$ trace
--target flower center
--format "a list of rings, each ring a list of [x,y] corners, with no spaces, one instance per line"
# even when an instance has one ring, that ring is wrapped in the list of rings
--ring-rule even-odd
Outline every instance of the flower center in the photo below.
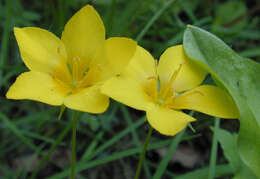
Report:
[[[173,98],[178,94],[173,90],[173,86],[178,74],[179,74],[180,71],[182,67],[182,64],[180,64],[177,70],[172,73],[170,80],[166,87],[162,90],[160,90],[159,95],[159,99],[161,99],[165,102],[166,102],[168,98]]]
[[[150,89],[150,94],[148,95],[152,96],[156,103],[163,106],[168,106],[175,97],[178,96],[178,93],[173,90],[174,83],[182,67],[182,65],[181,63],[177,70],[173,72],[167,85],[162,88],[159,77],[157,71],[157,64],[156,62],[155,73],[155,77],[149,77],[149,80],[153,80],[151,81],[152,85],[152,89]]]
[[[76,89],[80,87],[83,87],[82,84],[86,77],[89,70],[87,67],[87,65],[83,63],[79,56],[75,56],[77,57],[73,57],[69,62],[67,66],[69,71],[70,71],[71,77],[71,85],[72,89]]]
[[[57,48],[57,51],[59,55],[60,59],[60,63],[51,74],[55,79],[62,87],[68,91],[68,94],[70,94],[87,87],[91,86],[95,84],[99,78],[98,77],[97,72],[101,67],[97,65],[96,66],[92,65],[90,68],[90,61],[86,59],[81,59],[80,56],[75,56],[71,58],[67,59],[67,56],[62,53],[60,49],[61,48]],[[98,66],[99,68],[95,67]]]

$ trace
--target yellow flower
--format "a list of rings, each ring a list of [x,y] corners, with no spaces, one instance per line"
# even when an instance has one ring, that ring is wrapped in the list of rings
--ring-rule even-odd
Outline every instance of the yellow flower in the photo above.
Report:
[[[238,118],[239,113],[233,101],[229,95],[221,89],[215,86],[207,85],[198,86],[204,79],[206,75],[206,72],[193,65],[187,59],[184,53],[183,45],[169,47],[160,58],[158,65],[152,56],[146,50],[139,46],[137,46],[136,52],[125,71],[120,76],[114,77],[109,80],[102,86],[101,91],[105,94],[120,102],[137,109],[146,111],[147,119],[151,126],[162,134],[167,135],[174,135],[184,129],[187,123],[197,120],[196,119],[182,112],[183,109],[189,109],[205,113],[209,115],[225,118]]]
[[[10,88],[6,95],[10,99],[27,99],[34,100],[53,105],[61,105],[63,104],[69,108],[92,113],[101,113],[105,111],[109,104],[109,98],[100,92],[100,87],[102,83],[114,75],[120,74],[134,54],[137,45],[135,41],[127,38],[120,38],[116,37],[105,40],[105,31],[103,23],[99,15],[92,6],[87,5],[77,12],[67,23],[60,39],[53,34],[43,29],[32,27],[18,28],[14,28],[15,36],[20,50],[21,56],[23,61],[30,71],[21,74]]]

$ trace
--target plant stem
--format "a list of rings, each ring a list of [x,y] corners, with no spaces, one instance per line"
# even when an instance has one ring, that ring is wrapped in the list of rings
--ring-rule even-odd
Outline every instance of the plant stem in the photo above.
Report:
[[[77,121],[78,113],[79,112],[75,111],[73,116],[72,129],[72,137],[71,139],[72,143],[72,147],[71,162],[71,179],[75,179],[75,171],[76,155],[76,133]]]
[[[144,160],[146,151],[147,149],[147,147],[149,143],[151,136],[153,128],[151,127],[150,127],[147,135],[143,149],[140,157],[136,173],[135,178],[136,179],[138,179],[140,175],[142,167],[142,164]]]
[[[214,179],[215,175],[216,160],[217,156],[217,133],[219,128],[220,122],[220,118],[215,118],[214,127],[213,141],[211,151],[210,161],[209,170],[208,179]]]

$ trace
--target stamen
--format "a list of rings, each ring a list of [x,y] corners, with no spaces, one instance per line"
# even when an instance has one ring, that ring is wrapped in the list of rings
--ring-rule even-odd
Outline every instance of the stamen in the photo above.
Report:
[[[158,93],[160,92],[160,80],[158,76],[158,61],[159,60],[155,59],[155,72],[157,84],[156,83],[157,89],[157,95],[158,97]]]
[[[147,77],[147,80],[156,80],[156,77],[154,76],[151,76]]]
[[[174,92],[173,92],[171,96],[170,96],[165,99],[163,104],[166,106],[171,105],[172,102],[177,95],[178,97],[178,93]]]
[[[203,96],[205,95],[200,91],[195,90],[191,92],[190,92],[187,94],[185,94],[186,97],[194,94],[199,94]]]
[[[165,103],[163,103],[169,107],[174,109],[174,106],[171,104],[173,104],[175,99],[184,95],[185,95],[185,97],[192,95],[197,94],[204,96],[204,94],[200,91],[195,90],[187,93],[180,93],[173,96],[167,99]]]
[[[72,63],[72,77],[74,82],[78,81],[80,77],[78,76],[80,75],[79,72],[80,62],[80,58],[76,56],[76,57],[73,58]]]
[[[158,61],[159,60],[155,59],[155,68],[154,66],[155,73],[155,77],[154,84],[155,82],[154,86],[155,84],[154,93],[154,98],[157,99],[158,98],[158,94],[160,89],[160,84],[158,76]]]
[[[155,60],[154,65],[154,75],[152,76],[147,77],[148,82],[146,83],[148,83],[146,87],[146,89],[150,96],[156,101],[157,101],[158,95],[158,77],[157,68],[158,62],[159,61]]]
[[[98,69],[101,73],[103,71],[101,65],[102,64],[97,64]]]
[[[85,70],[84,75],[78,83],[78,88],[86,87],[91,85],[96,82],[100,78],[99,73],[96,73],[101,70],[102,70],[100,66],[101,65],[95,65],[97,66],[88,67],[86,71]]]
[[[155,101],[157,98],[157,85],[156,87],[157,80],[156,76],[150,76],[146,78],[148,81],[146,87],[146,89],[149,94],[149,96],[151,96]]]
[[[173,73],[170,79],[170,81],[167,86],[164,90],[165,91],[162,91],[161,99],[165,99],[166,98],[168,93],[169,93],[169,91],[172,87],[174,83],[174,82],[176,79],[180,71],[183,64],[180,64],[178,69],[175,71]]]
[[[158,74],[158,61],[159,60],[155,59],[155,69],[154,67],[155,71],[156,81],[156,86],[157,92],[156,93],[158,97],[158,93],[160,90],[160,84]]]

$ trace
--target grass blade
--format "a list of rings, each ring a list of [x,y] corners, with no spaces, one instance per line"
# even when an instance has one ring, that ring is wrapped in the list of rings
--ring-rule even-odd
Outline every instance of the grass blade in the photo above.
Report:
[[[149,21],[143,29],[138,35],[136,38],[136,41],[140,41],[149,29],[154,23],[163,13],[168,7],[177,1],[178,0],[170,0],[158,11],[154,15]]]
[[[157,168],[157,169],[153,177],[153,179],[160,179],[162,176],[167,167],[168,164],[170,160],[173,155],[174,152],[178,145],[181,141],[183,139],[183,135],[184,135],[186,129],[185,129],[175,137],[173,138],[167,153]],[[192,116],[194,115],[194,111],[191,111],[189,115]],[[187,124],[190,125],[190,124],[191,123]]]
[[[131,149],[113,154],[107,156],[97,160],[80,162],[78,164],[76,167],[76,173],[96,166],[99,165],[106,163],[129,156],[139,153],[142,149],[142,147],[136,147],[138,148]],[[151,150],[162,147],[168,145],[172,141],[170,140],[166,140],[158,142],[149,145],[147,150]],[[58,174],[52,176],[47,179],[59,179],[67,177],[70,173],[69,169],[65,169],[64,171]]]
[[[209,167],[205,167],[205,168],[198,169],[194,171],[189,172],[185,174],[174,178],[175,179],[192,179],[190,178],[199,179],[207,179],[209,171],[210,170]],[[215,177],[221,177],[225,175],[230,175],[234,172],[232,168],[229,164],[225,164],[221,165],[216,165],[215,172]]]
[[[33,150],[37,153],[40,154],[42,154],[41,149],[34,145],[29,138],[25,137],[22,132],[22,131],[19,130],[13,122],[11,122],[9,118],[2,113],[0,111],[0,116],[5,123],[8,128],[17,136],[26,144]]]
[[[63,139],[70,130],[72,126],[72,119],[70,122],[58,137],[56,141],[51,147],[47,154],[43,156],[43,157],[39,163],[37,167],[33,172],[33,173],[30,178],[31,179],[35,178],[35,177],[37,174],[39,170],[47,161],[56,148],[62,141]]]
[[[145,121],[145,119],[143,118],[139,120],[138,121],[121,132],[115,136],[111,139],[109,140],[101,146],[93,153],[87,157],[86,161],[87,160],[90,160],[106,149],[111,146],[120,139],[126,135],[130,132],[131,132],[131,130],[136,128],[142,125]]]
[[[96,137],[91,143],[85,152],[82,156],[80,160],[81,161],[85,160],[94,150],[98,144],[98,143],[103,136],[104,135],[104,131],[100,131],[97,135]]]
[[[185,130],[182,131],[182,132],[177,135],[177,136],[172,139],[170,146],[167,153],[164,157],[163,159],[157,168],[157,169],[153,177],[153,179],[160,179],[162,176],[164,172],[165,171],[168,164],[171,159],[172,156],[174,152],[181,140],[183,135],[185,132]]]
[[[220,122],[220,118],[215,118],[214,123],[214,128],[213,141],[211,151],[210,161],[209,170],[208,179],[214,179],[215,175],[216,162],[217,154],[217,132],[219,128]]]
[[[121,105],[120,107],[124,117],[128,125],[132,125],[133,123],[130,115],[128,110],[127,110],[126,106]],[[142,143],[141,143],[138,135],[135,129],[132,129],[131,133],[136,146],[139,147],[137,146],[142,146]],[[148,166],[145,159],[144,158],[143,164],[145,173],[147,177],[147,178],[151,178],[151,174]]]

